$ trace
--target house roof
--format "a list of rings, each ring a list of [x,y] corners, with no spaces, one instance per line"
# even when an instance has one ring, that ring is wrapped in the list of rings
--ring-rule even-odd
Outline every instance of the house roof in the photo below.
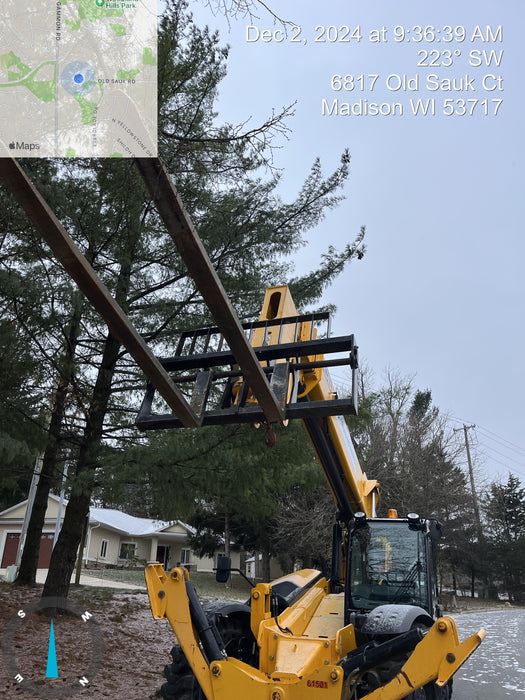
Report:
[[[158,520],[135,517],[114,509],[110,509],[90,507],[90,523],[99,523],[107,527],[130,535],[139,536],[145,536],[159,533],[175,524],[182,526],[189,532],[193,533],[195,529],[179,520],[169,522],[169,521]]]
[[[13,511],[17,509],[21,506],[27,505],[29,499],[26,499],[0,512],[0,518],[6,517]],[[52,499],[54,501],[58,503],[60,500],[60,498],[51,493],[48,495],[48,499]],[[67,499],[64,499],[64,504],[67,505]]]
[[[151,535],[162,532],[174,525],[178,525],[183,528],[189,533],[194,534],[195,529],[180,520],[168,521],[134,517],[118,510],[94,507],[90,507],[90,524],[100,524],[115,531],[138,537]],[[5,510],[0,513],[0,518],[8,519],[10,513],[21,506],[27,505],[27,499]],[[53,494],[49,494],[48,499],[59,502],[59,498]],[[64,506],[67,506],[68,501],[64,498]]]
[[[257,557],[253,556],[251,557],[246,559],[245,562],[246,563],[250,563],[255,562],[256,558]],[[262,553],[259,553],[258,556],[258,560],[261,561],[262,561]]]

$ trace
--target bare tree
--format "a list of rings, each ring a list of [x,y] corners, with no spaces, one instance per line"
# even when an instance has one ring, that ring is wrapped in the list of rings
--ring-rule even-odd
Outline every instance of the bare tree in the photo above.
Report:
[[[284,24],[282,25],[292,24],[292,22],[281,17],[276,13],[272,9],[269,5],[261,0],[205,0],[204,4],[214,12],[218,12],[228,17],[238,17],[236,16],[248,17],[252,20],[261,18],[257,13],[261,10],[272,17],[274,22]]]
[[[274,535],[272,539],[280,561],[284,569],[292,570],[297,563],[304,567],[318,566],[323,567],[329,560],[330,556],[332,525],[335,521],[335,507],[332,495],[327,487],[323,485],[313,489],[305,487],[295,487],[280,500],[280,512],[275,521]]]

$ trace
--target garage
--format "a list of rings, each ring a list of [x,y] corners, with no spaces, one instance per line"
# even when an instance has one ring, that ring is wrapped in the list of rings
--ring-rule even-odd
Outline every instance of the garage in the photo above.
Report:
[[[0,568],[4,569],[15,563],[20,537],[20,533],[8,532],[6,534],[4,547],[1,564]],[[38,563],[38,568],[48,568],[53,547],[54,533],[42,533]]]

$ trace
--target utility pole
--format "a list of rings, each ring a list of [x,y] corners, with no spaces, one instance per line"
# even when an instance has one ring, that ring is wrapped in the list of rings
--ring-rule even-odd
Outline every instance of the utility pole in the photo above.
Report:
[[[477,427],[473,425],[468,426],[464,424],[462,429],[454,429],[454,433],[460,430],[463,430],[464,434],[469,473],[473,502],[478,545],[482,544],[483,538],[479,506],[475,487],[473,470],[468,437],[468,430]],[[471,596],[475,598],[475,568],[473,565],[471,572]]]
[[[36,460],[26,507],[26,510],[22,527],[15,561],[16,573],[17,573],[19,569],[26,538],[30,518],[33,507],[36,492],[40,476],[42,465],[42,455],[39,455]]]
[[[63,504],[65,496],[65,484],[67,476],[68,469],[68,465],[66,461],[64,468],[62,480],[62,484],[59,501],[57,519],[54,536],[53,543],[53,549],[57,541],[61,527]]]
[[[482,541],[482,531],[480,513],[477,495],[475,487],[473,470],[468,437],[468,430],[477,427],[474,425],[468,425],[463,424],[463,428],[454,429],[454,433],[463,430],[468,464],[470,481],[473,500],[474,510],[478,540],[478,541]]]

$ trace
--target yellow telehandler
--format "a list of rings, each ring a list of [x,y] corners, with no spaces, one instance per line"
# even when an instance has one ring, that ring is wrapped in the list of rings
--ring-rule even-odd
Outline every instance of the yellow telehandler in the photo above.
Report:
[[[353,336],[317,337],[316,323],[327,320],[326,314],[298,315],[287,287],[275,287],[267,290],[259,321],[241,325],[163,164],[158,158],[136,159],[137,167],[167,229],[218,326],[182,334],[174,357],[159,360],[152,352],[15,159],[0,159],[0,182],[12,193],[56,256],[150,381],[136,423],[142,430],[244,422],[268,424],[267,443],[273,440],[269,422],[301,418],[336,501],[337,519],[333,529],[331,575],[308,569],[253,587],[248,604],[222,603],[202,606],[183,566],[166,573],[160,564],[149,564],[145,573],[154,618],[168,618],[178,641],[161,693],[166,700],[320,700],[395,700],[408,697],[418,700],[449,700],[453,675],[483,640],[484,629],[459,643],[454,620],[440,615],[430,544],[441,536],[441,524],[410,513],[405,517],[376,518],[379,485],[361,471],[343,415],[357,412],[356,388],[357,350]],[[352,368],[353,388],[350,398],[338,398],[329,381],[327,368],[346,365]],[[156,392],[161,395],[173,413],[157,413]],[[229,576],[229,562],[220,559],[218,578]],[[178,386],[190,384],[191,400]],[[347,353],[348,357],[324,359],[335,353]]]
[[[269,583],[254,585],[248,603],[219,602],[202,606],[183,566],[166,573],[160,564],[149,564],[145,574],[154,618],[167,618],[179,642],[172,650],[173,663],[164,670],[167,680],[160,693],[167,700],[231,700],[247,698],[251,700],[395,700],[407,697],[417,700],[448,700],[452,692],[452,676],[484,639],[483,629],[460,644],[453,619],[441,616],[432,558],[433,542],[441,537],[442,525],[411,512],[402,518],[390,510],[388,519],[375,517],[380,484],[367,478],[359,464],[343,414],[356,413],[357,348],[353,336],[317,338],[317,322],[326,320],[327,314],[299,316],[286,286],[267,289],[259,321],[243,325],[245,331],[287,419],[301,417],[338,507],[333,531],[331,575],[310,569],[298,571]],[[160,361],[177,383],[193,383],[192,406],[198,406],[203,425],[264,421],[264,414],[217,327],[183,333],[175,356]],[[181,426],[175,414],[154,414],[155,388],[149,384],[136,424],[143,430]],[[327,367],[348,364],[353,371],[352,397],[340,400],[330,384]],[[218,562],[217,579],[225,581],[230,574],[230,560],[221,556]],[[328,354],[348,352],[347,358],[325,359]]]

